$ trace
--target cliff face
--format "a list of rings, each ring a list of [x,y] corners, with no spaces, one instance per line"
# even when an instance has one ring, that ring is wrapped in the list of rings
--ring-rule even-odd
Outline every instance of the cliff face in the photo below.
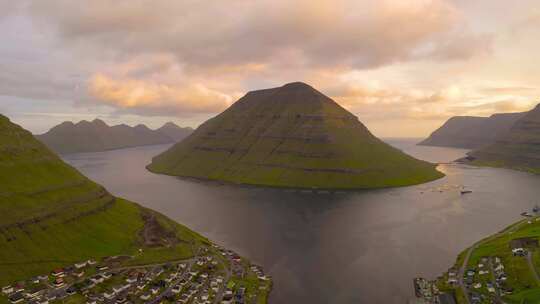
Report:
[[[450,118],[445,124],[435,131],[426,139],[419,143],[419,145],[434,146],[443,146],[470,149],[475,149],[489,144],[495,141],[497,137],[507,132],[517,120],[518,120],[526,113],[503,113],[501,114],[495,114],[489,117],[458,116]]]
[[[540,104],[532,110],[526,113],[517,121],[513,125],[508,132],[500,136],[491,144],[470,153],[468,158],[473,159],[475,164],[486,165],[508,167],[536,172],[540,172]]]
[[[432,164],[417,160],[384,143],[371,134],[367,128],[354,116],[331,99],[304,83],[291,83],[281,87],[250,92],[222,113],[204,123],[187,138],[162,154],[154,158],[148,168],[152,171],[166,174],[224,181],[228,182],[271,186],[311,188],[367,188],[405,185],[424,182],[442,176]]]
[[[74,124],[70,122],[66,122],[54,127],[46,133],[36,137],[54,151],[63,154],[85,152],[96,152],[138,146],[159,144],[174,143],[184,138],[191,132],[191,128],[181,128],[171,123],[167,123],[162,127],[156,130],[152,130],[144,125],[139,125],[132,127],[123,124],[121,125],[109,126],[99,119],[97,119],[91,122],[84,121]]]

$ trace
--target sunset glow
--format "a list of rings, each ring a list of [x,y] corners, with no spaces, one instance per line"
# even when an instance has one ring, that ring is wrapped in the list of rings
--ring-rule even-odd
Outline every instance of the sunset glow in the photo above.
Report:
[[[43,132],[66,117],[90,118],[98,116],[111,123],[137,121],[156,126],[170,120],[194,127],[224,109],[247,91],[280,85],[293,81],[307,82],[333,98],[355,114],[379,137],[424,137],[454,114],[488,116],[494,113],[525,111],[537,104],[540,85],[539,59],[540,9],[537,1],[522,1],[519,6],[507,6],[505,1],[420,0],[400,1],[300,1],[293,5],[288,1],[235,1],[217,2],[211,6],[189,1],[117,1],[97,0],[82,4],[77,1],[53,0],[49,1],[1,1],[0,20],[2,35],[9,42],[0,45],[0,110],[35,132]]]

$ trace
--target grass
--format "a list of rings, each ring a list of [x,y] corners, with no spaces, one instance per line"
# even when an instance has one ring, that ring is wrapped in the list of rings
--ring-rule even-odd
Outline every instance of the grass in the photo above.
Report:
[[[415,159],[377,139],[357,118],[326,97],[310,88],[290,92],[285,88],[249,93],[224,112],[201,125],[193,134],[164,153],[154,158],[148,169],[152,172],[235,183],[278,187],[344,189],[374,188],[418,184],[439,178],[444,175],[435,169],[435,165]]]
[[[101,186],[89,180],[64,162],[26,131],[0,115],[0,213],[4,215],[0,219],[0,286],[6,285],[21,280],[48,273],[55,268],[67,266],[80,261],[115,255],[133,255],[132,263],[143,264],[183,259],[194,255],[191,249],[209,242],[205,238],[157,213],[125,200],[113,197]],[[154,213],[160,226],[166,231],[173,233],[179,241],[172,247],[145,247],[141,232],[145,225],[143,214]]]

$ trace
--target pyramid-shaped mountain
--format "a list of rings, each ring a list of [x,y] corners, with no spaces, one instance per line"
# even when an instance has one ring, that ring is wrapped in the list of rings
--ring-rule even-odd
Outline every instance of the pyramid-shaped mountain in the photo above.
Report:
[[[470,153],[468,159],[473,161],[474,164],[491,166],[504,167],[530,171],[540,173],[540,105],[537,105],[534,109],[528,112],[512,126],[508,132],[498,137],[494,143]]]
[[[386,144],[371,134],[367,128],[353,115],[328,97],[306,84],[297,82],[280,87],[249,92],[221,114],[205,122],[184,140],[156,157],[148,167],[150,171],[172,175],[223,181],[232,183],[284,187],[331,189],[353,189],[409,185],[429,181],[443,176],[433,164],[415,159]]]

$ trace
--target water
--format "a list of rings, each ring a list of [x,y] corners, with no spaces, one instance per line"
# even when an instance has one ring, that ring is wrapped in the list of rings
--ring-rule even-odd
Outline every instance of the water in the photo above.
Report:
[[[474,168],[451,164],[442,164],[437,168],[448,175],[443,179],[417,186],[342,194],[325,194],[291,193],[280,190],[244,188],[197,182],[150,173],[143,168],[153,156],[169,147],[164,145],[66,156],[66,160],[116,195],[124,197],[161,212],[203,234],[216,242],[232,249],[260,264],[274,277],[275,284],[270,303],[405,303],[413,296],[412,279],[416,276],[435,277],[452,265],[459,252],[481,238],[497,231],[517,220],[521,211],[532,208],[540,194],[540,177],[506,169]],[[446,163],[464,155],[465,150],[415,146],[413,140],[389,140],[390,143],[412,155],[433,162]],[[463,185],[474,192],[461,196],[458,188]]]

